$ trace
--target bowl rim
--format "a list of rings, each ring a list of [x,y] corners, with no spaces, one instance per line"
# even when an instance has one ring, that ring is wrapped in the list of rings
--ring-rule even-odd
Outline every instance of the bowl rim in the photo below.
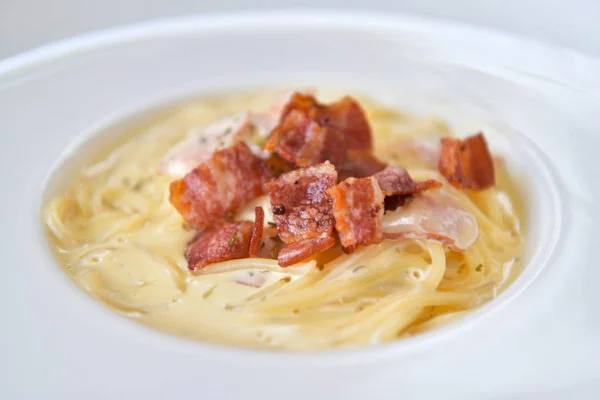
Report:
[[[347,27],[352,24],[358,29],[394,29],[429,30],[426,25],[434,25],[445,30],[450,35],[464,35],[476,31],[482,40],[508,41],[516,41],[528,47],[544,48],[553,52],[569,52],[571,57],[589,62],[600,62],[600,56],[572,51],[567,47],[528,36],[524,37],[511,32],[480,25],[475,25],[433,16],[422,16],[411,13],[386,13],[379,11],[360,10],[356,11],[331,8],[295,7],[282,9],[250,10],[199,13],[163,18],[155,18],[88,31],[49,42],[0,59],[0,79],[12,73],[46,62],[75,53],[88,51],[118,43],[147,39],[152,36],[162,36],[192,29],[214,30],[223,28],[257,26],[259,20],[272,26],[276,25],[285,26],[289,23],[336,27]]]

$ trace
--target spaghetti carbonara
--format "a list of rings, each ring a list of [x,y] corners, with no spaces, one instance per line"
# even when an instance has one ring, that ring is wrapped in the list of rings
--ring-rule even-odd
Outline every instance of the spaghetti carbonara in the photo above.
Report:
[[[263,251],[258,257],[235,259],[210,264],[190,273],[185,249],[196,234],[169,201],[172,176],[157,172],[166,161],[165,155],[187,141],[194,131],[239,111],[267,109],[275,95],[254,93],[210,98],[171,108],[161,119],[132,130],[123,143],[82,168],[67,191],[56,196],[45,206],[45,223],[56,257],[67,274],[85,291],[123,316],[158,330],[192,339],[238,346],[303,351],[383,343],[445,325],[493,298],[514,279],[523,242],[519,221],[518,198],[499,158],[494,159],[496,186],[482,190],[464,190],[453,185],[439,172],[434,145],[442,137],[453,136],[447,125],[440,120],[409,115],[360,98],[373,133],[375,155],[389,166],[403,166],[415,181],[437,180],[441,187],[423,192],[423,198],[444,206],[433,210],[423,202],[415,201],[383,215],[382,227],[395,232],[415,215],[426,215],[431,224],[457,230],[456,245],[430,237],[407,235],[356,248],[347,255],[338,244],[290,266],[281,267],[276,258]],[[262,194],[236,211],[233,220],[253,220],[255,207],[260,206],[266,211],[262,246],[277,252],[277,229],[268,194]]]

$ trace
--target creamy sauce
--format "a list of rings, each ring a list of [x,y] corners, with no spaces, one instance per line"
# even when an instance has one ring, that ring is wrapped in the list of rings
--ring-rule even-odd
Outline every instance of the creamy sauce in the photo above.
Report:
[[[471,195],[469,204],[479,207],[483,216],[476,216],[482,230],[474,247],[463,254],[452,252],[437,243],[407,239],[393,243],[387,242],[368,250],[345,257],[337,247],[294,267],[280,269],[274,260],[254,260],[257,269],[248,269],[248,260],[239,271],[234,262],[227,265],[228,272],[194,275],[188,272],[184,253],[187,243],[194,235],[168,201],[168,189],[171,178],[157,173],[164,155],[188,134],[224,116],[267,109],[275,94],[234,95],[197,101],[177,107],[149,126],[132,129],[126,142],[82,169],[67,192],[49,202],[45,211],[45,222],[57,260],[73,280],[90,294],[125,316],[153,328],[187,338],[241,346],[304,350],[361,345],[390,340],[447,323],[501,291],[516,273],[512,266],[522,247],[522,238],[518,230],[518,216],[515,212],[514,191],[503,171],[498,171],[499,190]],[[403,166],[423,176],[436,176],[435,167],[413,154],[397,153],[398,144],[412,137],[429,138],[449,135],[449,128],[439,120],[409,116],[359,98],[367,111],[375,136],[377,155],[386,162]],[[275,231],[267,224],[273,222],[267,197],[263,195],[238,213],[237,219],[253,220],[253,206],[263,205],[267,236]],[[374,319],[389,309],[397,331]],[[263,298],[271,299],[279,288],[290,294],[282,300],[260,303]],[[302,287],[313,288],[310,297],[320,304],[309,304],[302,300]],[[471,297],[438,292],[440,288],[450,292],[456,288],[473,292]],[[359,317],[362,331],[354,332],[350,328]],[[219,265],[212,265],[206,271],[218,272]],[[397,274],[384,270],[393,264]],[[283,312],[281,307],[290,307],[291,313]],[[382,254],[375,258],[364,254]],[[482,223],[488,217],[494,221]],[[327,325],[339,320],[339,325]]]

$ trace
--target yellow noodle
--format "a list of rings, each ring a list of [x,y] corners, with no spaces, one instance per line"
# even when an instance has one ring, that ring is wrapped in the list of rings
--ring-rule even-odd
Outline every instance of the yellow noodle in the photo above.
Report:
[[[426,331],[450,322],[491,299],[513,279],[524,242],[520,222],[520,202],[505,169],[497,168],[497,187],[478,192],[460,190],[446,183],[442,189],[454,202],[475,217],[479,226],[479,238],[465,252],[455,252],[438,242],[407,239],[360,247],[352,254],[343,254],[338,247],[316,259],[282,269],[275,260],[258,258],[234,260],[213,264],[193,274],[186,270],[185,247],[196,233],[187,226],[169,202],[169,177],[156,174],[162,158],[172,145],[194,131],[216,119],[246,110],[265,110],[274,97],[273,93],[253,93],[211,98],[178,106],[133,128],[121,143],[107,154],[98,154],[72,181],[71,187],[48,201],[44,211],[45,224],[58,260],[75,282],[100,301],[123,315],[153,328],[195,339],[240,346],[273,348],[300,351],[381,343]],[[377,155],[386,162],[406,167],[415,180],[436,179],[444,182],[435,166],[413,154],[395,153],[402,140],[422,137],[435,139],[451,133],[449,126],[438,119],[418,117],[360,98],[372,125]],[[244,281],[259,287],[238,284]]]
[[[183,270],[170,258],[166,256],[154,255],[155,258],[159,259],[166,268],[169,273],[173,279],[175,285],[179,291],[184,292],[186,291],[186,276]]]
[[[458,311],[435,317],[412,328],[405,333],[410,334],[415,334],[425,332],[429,330],[444,326],[467,314],[467,311]]]
[[[252,258],[250,259],[242,259],[226,261],[209,265],[196,273],[196,275],[204,275],[217,274],[242,270],[253,269],[280,273],[292,276],[305,273],[305,270],[316,267],[316,262],[312,261],[305,263],[299,263],[293,266],[294,267],[283,268],[278,265],[277,260],[257,258]]]
[[[101,300],[105,304],[119,312],[127,316],[138,317],[148,312],[147,310],[126,304],[123,302],[116,299],[114,293],[113,293],[107,289],[105,282],[97,271],[89,270],[83,280],[87,281],[91,292]]]

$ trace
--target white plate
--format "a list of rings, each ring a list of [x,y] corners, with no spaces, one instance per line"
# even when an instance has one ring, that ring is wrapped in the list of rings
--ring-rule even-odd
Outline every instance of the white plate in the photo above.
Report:
[[[600,213],[597,179],[600,169],[600,60],[491,32],[427,20],[374,15],[292,12],[197,17],[150,23],[71,39],[0,62],[0,175],[5,188],[0,202],[3,267],[0,398],[238,398],[251,399],[284,398],[468,398],[591,397],[600,390],[600,301],[596,293],[600,275],[594,251],[598,249]],[[269,353],[218,347],[169,337],[124,320],[88,298],[67,279],[49,256],[41,232],[40,205],[43,195],[60,184],[60,179],[45,180],[51,168],[73,169],[81,159],[76,157],[62,164],[81,142],[93,147],[111,135],[92,136],[109,125],[161,103],[218,90],[281,85],[322,85],[369,93],[383,101],[419,112],[439,113],[462,132],[482,127],[492,133],[494,144],[509,156],[509,163],[519,177],[529,202],[530,243],[526,258],[529,264],[515,284],[490,304],[449,327],[413,339],[368,349],[308,354]]]

